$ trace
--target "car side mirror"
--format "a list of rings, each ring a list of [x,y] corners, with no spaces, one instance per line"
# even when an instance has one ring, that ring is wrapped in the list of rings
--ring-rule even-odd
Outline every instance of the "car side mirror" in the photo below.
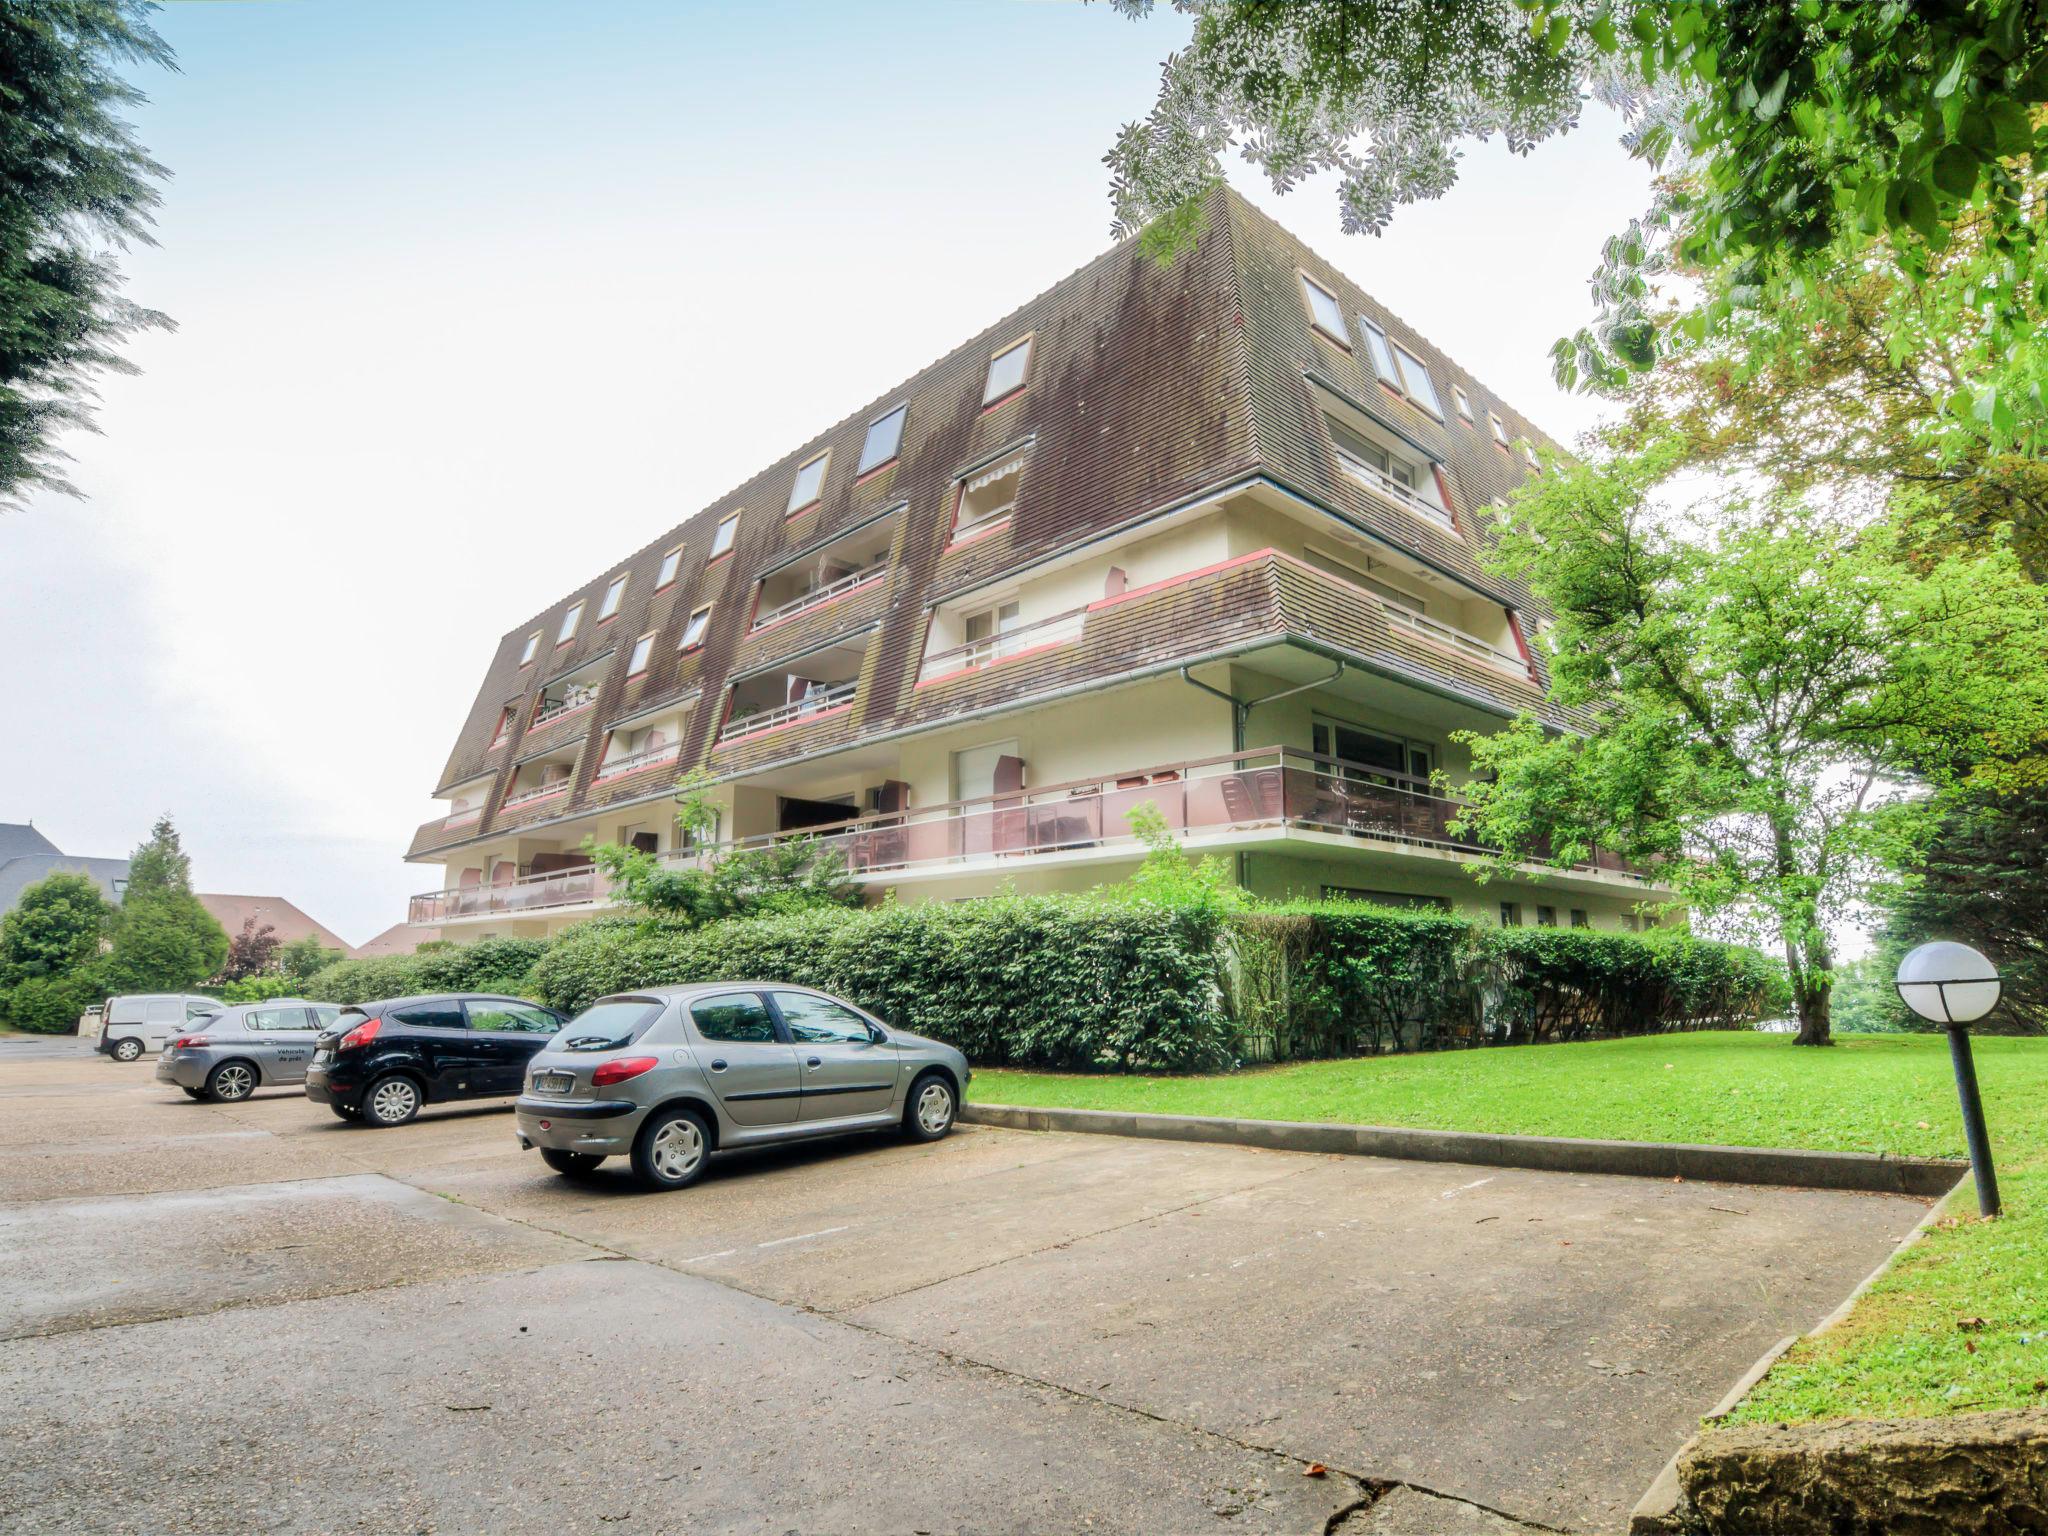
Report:
[[[870,1024],[869,1029],[870,1042],[876,1044],[887,1043],[888,1037],[880,1027]]]

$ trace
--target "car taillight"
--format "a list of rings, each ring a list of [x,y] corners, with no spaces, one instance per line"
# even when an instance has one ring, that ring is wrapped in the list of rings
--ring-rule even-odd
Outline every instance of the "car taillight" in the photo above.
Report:
[[[178,1049],[196,1047],[202,1047],[210,1044],[210,1037],[202,1034],[178,1036],[173,1042],[173,1048]]]
[[[336,1050],[344,1050],[363,1046],[372,1042],[378,1035],[381,1023],[380,1018],[370,1018],[346,1032],[337,1044]]]
[[[651,1056],[639,1056],[608,1061],[597,1066],[592,1075],[592,1086],[601,1087],[624,1081],[645,1073],[658,1065],[658,1058]]]

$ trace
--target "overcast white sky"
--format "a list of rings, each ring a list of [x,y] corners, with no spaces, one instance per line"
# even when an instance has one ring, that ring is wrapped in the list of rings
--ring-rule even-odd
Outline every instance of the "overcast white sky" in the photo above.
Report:
[[[0,739],[0,821],[32,820],[69,853],[124,855],[161,810],[178,819],[201,890],[284,895],[355,943],[403,917],[406,895],[436,886],[438,869],[399,862],[500,634],[1107,246],[1106,151],[1119,124],[1150,107],[1159,62],[1186,34],[1171,13],[1134,26],[1103,7],[1034,0],[704,4],[199,2],[160,14],[184,72],[147,79],[141,137],[172,170],[154,249],[129,257],[130,293],[180,325],[131,348],[143,374],[107,382],[100,434],[69,442],[85,503],[50,497],[0,521],[0,644],[18,667]],[[1646,205],[1646,180],[1598,122],[1524,160],[1481,147],[1446,200],[1404,213],[1384,239],[1343,237],[1326,184],[1278,196],[1242,173],[1236,184],[1557,436],[1576,434],[1598,407],[1551,384],[1548,343],[1584,321],[1598,242]]]

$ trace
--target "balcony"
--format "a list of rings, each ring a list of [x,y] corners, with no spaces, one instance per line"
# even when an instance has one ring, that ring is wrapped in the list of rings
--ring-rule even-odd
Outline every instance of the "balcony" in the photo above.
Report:
[[[1340,446],[1336,455],[1345,473],[1404,510],[1428,520],[1447,532],[1456,533],[1454,518],[1448,510],[1382,470]]]
[[[752,630],[759,631],[849,594],[881,578],[887,570],[886,561],[837,578],[758,614],[753,621]]]
[[[565,777],[551,781],[516,790],[505,797],[500,806],[501,813],[517,810],[568,793],[573,782],[571,778]]]
[[[1081,639],[1090,608],[1080,607],[1007,629],[924,657],[918,676],[919,685],[1014,658],[1035,651]]]
[[[630,776],[663,763],[676,761],[680,754],[681,746],[680,740],[672,740],[664,744],[643,749],[601,763],[592,781],[595,785]]]
[[[879,883],[958,869],[1010,874],[1046,857],[1128,859],[1140,850],[1127,821],[1134,808],[1149,801],[1192,850],[1252,841],[1336,839],[1363,849],[1428,856],[1483,857],[1489,850],[1450,829],[1464,803],[1433,792],[1426,781],[1292,748],[1269,748],[922,808],[900,815],[873,815],[800,833],[768,835],[716,846],[712,854],[759,847],[803,835],[842,855],[855,879]],[[602,903],[608,895],[595,872],[581,869],[485,888],[430,893],[413,898],[413,923],[438,923],[458,918]],[[1655,885],[1650,876],[1603,850],[1569,873],[1644,889]],[[697,863],[701,853],[669,855],[673,862]]]
[[[1383,601],[1381,605],[1390,624],[1407,628],[1427,638],[1464,653],[1526,681],[1531,677],[1531,664],[1520,655],[1503,650],[1466,631],[1395,603]]]
[[[801,697],[779,706],[735,715],[722,728],[719,738],[720,743],[794,723],[831,710],[850,705],[859,683],[855,679],[835,684],[814,686]]]

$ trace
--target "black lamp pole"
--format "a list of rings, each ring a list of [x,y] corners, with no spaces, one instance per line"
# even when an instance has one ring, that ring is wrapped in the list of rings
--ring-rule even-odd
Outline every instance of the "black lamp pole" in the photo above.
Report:
[[[1981,1214],[1987,1218],[2000,1215],[2001,1204],[1967,1026],[1954,1020],[1946,994],[1947,981],[1934,984],[1941,999],[1944,1029],[1948,1037],[1966,1139]]]

